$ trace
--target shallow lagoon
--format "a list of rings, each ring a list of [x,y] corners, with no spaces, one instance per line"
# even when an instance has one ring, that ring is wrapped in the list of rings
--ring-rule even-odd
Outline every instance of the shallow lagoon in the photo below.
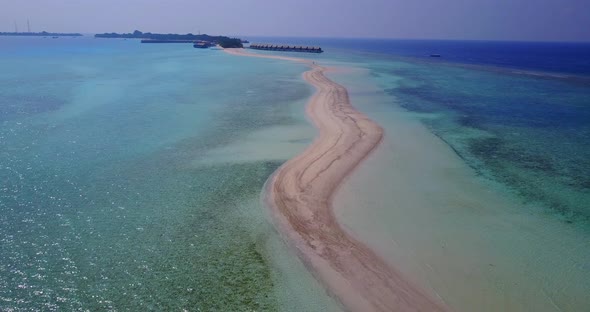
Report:
[[[239,58],[216,51],[203,51],[171,45],[142,46],[137,41],[80,39],[2,38],[11,49],[3,50],[1,79],[2,93],[0,112],[0,226],[0,306],[2,310],[40,308],[45,310],[124,309],[277,310],[297,306],[284,304],[302,297],[309,298],[303,306],[325,310],[334,305],[300,264],[289,257],[259,203],[259,194],[268,176],[284,161],[298,152],[314,135],[313,129],[304,122],[303,105],[312,90],[298,78],[303,69],[300,65]],[[246,153],[240,144],[269,138],[269,131],[273,136],[262,147],[279,151],[275,154]]]

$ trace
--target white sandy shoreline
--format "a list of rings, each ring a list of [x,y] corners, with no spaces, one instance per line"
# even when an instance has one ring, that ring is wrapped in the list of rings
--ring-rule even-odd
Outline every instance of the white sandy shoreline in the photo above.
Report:
[[[297,58],[256,54],[231,49],[226,51],[231,54],[280,59],[308,64],[312,69],[304,73],[304,79],[318,89],[307,106],[307,113],[319,131],[319,135],[310,147],[277,170],[267,185],[268,190],[266,199],[278,229],[296,249],[300,257],[312,272],[347,310],[360,311],[447,311],[443,301],[431,297],[384,261],[366,245],[347,234],[337,222],[332,209],[332,197],[342,182],[380,143],[383,135],[381,127],[353,108],[346,89],[323,76],[326,69],[307,60]]]

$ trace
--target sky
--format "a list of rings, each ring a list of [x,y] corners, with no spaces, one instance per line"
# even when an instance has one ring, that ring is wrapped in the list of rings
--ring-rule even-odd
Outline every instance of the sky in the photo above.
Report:
[[[110,32],[131,32],[137,29],[146,32],[179,33],[204,33],[216,35],[375,38],[424,39],[515,40],[551,41],[590,41],[590,0],[356,0],[124,0],[0,0],[0,31],[14,31],[16,22],[20,31],[26,31],[28,18],[33,31],[97,33]]]

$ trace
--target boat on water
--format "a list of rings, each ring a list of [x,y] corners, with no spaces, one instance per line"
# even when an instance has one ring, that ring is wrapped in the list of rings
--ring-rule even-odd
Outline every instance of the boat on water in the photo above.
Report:
[[[441,57],[441,55],[439,54],[430,54],[430,57]]]
[[[202,40],[194,42],[193,47],[195,48],[199,48],[203,49],[210,48],[214,46],[215,46],[215,44],[211,42],[207,41],[203,41]]]
[[[204,43],[194,43],[193,47],[196,48],[205,49],[210,47],[210,46]]]

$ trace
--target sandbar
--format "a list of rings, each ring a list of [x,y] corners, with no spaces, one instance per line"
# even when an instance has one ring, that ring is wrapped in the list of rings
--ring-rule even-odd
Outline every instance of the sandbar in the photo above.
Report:
[[[382,141],[383,129],[352,106],[346,88],[328,79],[324,74],[328,69],[312,61],[300,58],[247,52],[240,49],[225,49],[227,53],[244,56],[273,58],[304,63],[312,67],[302,75],[305,80],[317,89],[307,105],[306,112],[319,133],[312,144],[302,153],[289,160],[276,171],[267,183],[265,200],[277,228],[312,273],[326,288],[329,293],[346,309],[352,311],[448,311],[448,308],[440,298],[434,298],[412,282],[363,243],[346,232],[337,221],[333,211],[332,199],[342,182]]]

